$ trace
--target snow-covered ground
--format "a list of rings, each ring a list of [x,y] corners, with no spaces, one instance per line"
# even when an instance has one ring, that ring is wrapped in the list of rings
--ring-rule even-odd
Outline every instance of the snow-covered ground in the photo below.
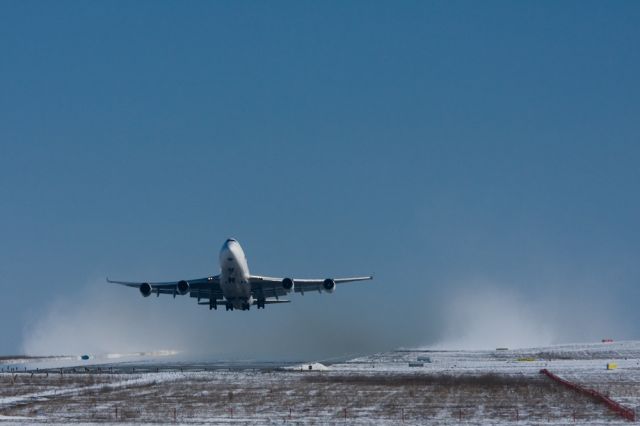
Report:
[[[161,350],[150,352],[112,353],[79,355],[51,356],[16,356],[0,357],[0,372],[12,371],[59,368],[79,366],[83,367],[102,364],[116,360],[119,362],[131,362],[138,361],[142,359],[148,362],[154,360],[160,360],[165,357],[174,357],[180,353],[174,350]]]
[[[462,351],[400,350],[362,357],[321,368],[311,360],[300,368],[253,367],[249,368],[208,368],[200,363],[197,369],[158,364],[117,368],[117,364],[62,370],[54,369],[0,374],[0,423],[61,423],[148,422],[269,424],[274,423],[319,424],[545,424],[591,424],[628,423],[594,400],[559,386],[538,372],[543,367],[564,378],[595,389],[636,410],[640,409],[640,342],[617,342],[602,344],[582,344],[512,350]],[[616,370],[607,370],[605,366],[612,361],[618,365]],[[309,372],[309,364],[319,367]]]

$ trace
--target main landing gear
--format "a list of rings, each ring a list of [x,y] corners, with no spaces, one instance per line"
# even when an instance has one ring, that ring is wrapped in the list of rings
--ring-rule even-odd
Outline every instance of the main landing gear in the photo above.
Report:
[[[239,308],[237,309],[240,309],[244,311],[246,310],[250,310],[251,306],[251,302],[250,304],[249,301],[243,301]],[[232,301],[227,301],[225,304],[226,311],[232,310],[231,311],[235,310],[234,304]],[[257,302],[258,308],[263,308],[264,310],[264,301],[261,302],[259,301]]]

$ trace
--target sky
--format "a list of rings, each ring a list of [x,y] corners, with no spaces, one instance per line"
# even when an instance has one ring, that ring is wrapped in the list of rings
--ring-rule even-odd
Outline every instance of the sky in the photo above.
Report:
[[[401,347],[434,346],[487,347],[640,338],[640,225],[640,119],[640,26],[640,3],[630,1],[346,2],[187,2],[168,1],[58,2],[0,2],[0,323],[0,354],[49,354],[172,349],[215,358],[290,358],[337,357]],[[150,281],[192,278],[218,273],[217,255],[223,241],[233,235],[244,247],[252,273],[275,276],[316,277],[375,274],[374,281],[340,286],[334,294],[293,296],[293,303],[250,312],[211,312],[190,298],[143,298],[134,290],[107,285],[104,278]]]

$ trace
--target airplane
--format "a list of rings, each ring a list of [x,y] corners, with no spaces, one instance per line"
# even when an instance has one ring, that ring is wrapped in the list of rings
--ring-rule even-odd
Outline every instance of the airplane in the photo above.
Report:
[[[308,279],[279,278],[255,275],[250,274],[246,257],[240,244],[235,238],[228,238],[223,245],[219,254],[220,274],[202,278],[169,282],[135,282],[111,280],[107,277],[107,282],[137,288],[143,296],[147,297],[154,293],[158,296],[161,294],[182,295],[188,294],[192,297],[197,299],[199,305],[208,305],[210,309],[217,310],[218,305],[224,305],[227,311],[236,309],[246,311],[254,304],[259,309],[264,309],[267,304],[289,303],[291,300],[284,300],[279,298],[293,292],[303,295],[307,292],[334,293],[337,284],[360,281],[372,280],[374,276],[366,276],[346,278]],[[200,301],[207,298],[207,302]]]

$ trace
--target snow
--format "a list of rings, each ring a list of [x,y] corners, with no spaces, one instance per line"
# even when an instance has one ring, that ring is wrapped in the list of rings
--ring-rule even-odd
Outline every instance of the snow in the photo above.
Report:
[[[330,368],[323,364],[318,362],[311,362],[313,363],[302,364],[289,367],[285,367],[285,369],[289,370],[306,372],[313,371],[328,371],[331,369]]]
[[[131,422],[162,423],[176,421],[180,423],[226,423],[265,424],[289,422],[300,424],[396,424],[400,422],[407,424],[628,424],[624,420],[610,413],[605,407],[555,384],[538,372],[543,367],[564,378],[598,390],[630,408],[640,409],[640,342],[615,342],[611,343],[577,344],[511,350],[451,351],[426,348],[401,350],[365,356],[329,365],[312,362],[277,369],[253,367],[248,369],[226,368],[218,369],[171,367],[156,364],[143,366],[148,371],[158,368],[159,372],[111,373],[103,365],[102,372],[80,369],[74,373],[36,372],[0,373],[0,423],[78,423]],[[408,366],[424,356],[431,359],[418,368]],[[607,362],[616,362],[619,369],[606,371]],[[300,370],[308,373],[310,364],[315,374],[301,374]]]
[[[172,372],[164,372],[162,373],[148,373],[137,377],[105,384],[98,384],[89,386],[77,387],[70,387],[59,389],[55,389],[12,397],[0,397],[0,409],[7,406],[16,405],[45,399],[53,396],[57,397],[78,394],[96,390],[124,388],[137,386],[154,383],[156,384],[183,379],[185,374]]]

